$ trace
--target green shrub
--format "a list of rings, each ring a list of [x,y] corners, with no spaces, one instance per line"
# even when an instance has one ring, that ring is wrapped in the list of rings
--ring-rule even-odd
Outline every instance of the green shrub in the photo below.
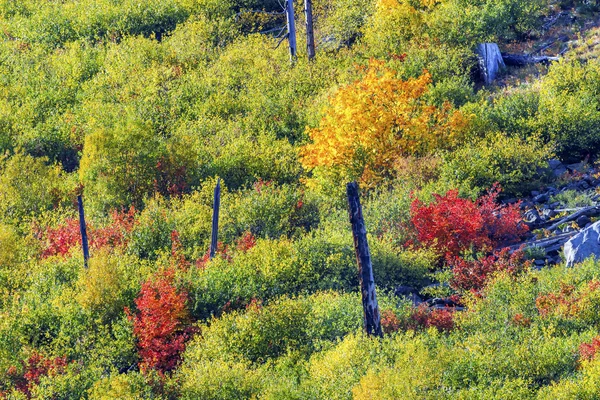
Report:
[[[43,213],[59,206],[66,201],[69,190],[63,179],[63,175],[59,166],[48,166],[45,158],[35,158],[18,151],[12,157],[7,154],[0,158],[0,213],[4,222],[17,225]]]
[[[533,189],[539,186],[543,177],[537,170],[547,165],[547,160],[552,157],[552,152],[550,147],[541,143],[539,139],[533,136],[526,140],[501,134],[489,135],[483,140],[463,146],[452,153],[447,154],[441,170],[442,179],[452,183],[458,187],[465,186],[481,192],[490,187],[496,182],[500,183],[505,196],[521,196],[526,195]]]
[[[593,62],[584,63],[574,60],[564,60],[553,65],[550,69],[548,75],[543,78],[540,85],[540,99],[538,119],[541,131],[547,138],[556,142],[557,155],[567,161],[578,161],[588,154],[595,155],[600,150],[600,118],[597,112],[600,102],[597,88],[600,83],[600,66]]]

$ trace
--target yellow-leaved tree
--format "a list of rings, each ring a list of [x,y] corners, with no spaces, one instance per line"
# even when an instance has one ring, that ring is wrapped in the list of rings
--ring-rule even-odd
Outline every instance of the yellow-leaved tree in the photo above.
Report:
[[[440,107],[427,104],[424,97],[432,78],[426,71],[420,77],[403,80],[397,77],[396,72],[386,67],[383,61],[371,60],[360,79],[339,89],[331,99],[317,128],[307,130],[311,141],[301,149],[301,159],[305,168],[335,176],[338,180],[347,181],[358,179],[365,187],[371,187],[394,175],[394,165],[400,157],[428,155],[435,150],[451,148],[459,142],[463,135],[467,121],[464,115],[447,104]]]

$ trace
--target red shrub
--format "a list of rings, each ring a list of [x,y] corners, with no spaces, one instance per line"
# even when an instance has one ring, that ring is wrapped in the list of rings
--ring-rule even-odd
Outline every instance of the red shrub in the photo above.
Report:
[[[135,302],[137,309],[137,314],[133,315],[127,311],[134,324],[134,333],[138,340],[138,348],[141,359],[140,367],[143,372],[153,368],[161,373],[174,370],[180,361],[180,354],[184,351],[186,343],[192,334],[188,311],[186,306],[187,298],[187,293],[177,290],[173,283],[174,272],[170,271],[147,281],[142,285],[141,291]]]
[[[262,189],[265,188],[267,188],[273,184],[273,181],[271,180],[264,181],[262,178],[260,178],[253,184],[253,188],[258,194],[262,193]]]
[[[557,292],[538,296],[536,300],[536,306],[541,316],[546,317],[551,315],[566,318],[575,318],[580,315],[580,312],[586,307],[585,302],[592,294],[600,289],[600,281],[594,279],[588,282],[587,285],[577,290],[574,285],[561,283],[561,289]]]
[[[479,291],[484,287],[489,277],[494,273],[500,271],[507,271],[512,275],[516,275],[524,271],[530,267],[531,262],[524,259],[524,253],[520,250],[514,252],[509,255],[509,250],[505,248],[489,256],[478,260],[468,261],[456,256],[448,259],[447,262],[452,268],[453,276],[451,281],[451,285],[454,289],[466,291]]]
[[[249,232],[245,232],[235,243],[235,248],[237,251],[246,252],[248,251],[256,245],[256,238],[253,234]],[[230,261],[232,260],[232,256],[230,254],[230,248],[222,242],[217,242],[217,250],[215,256],[219,256],[224,259]],[[204,255],[196,261],[196,267],[203,269],[206,265],[210,258],[210,251],[207,251]]]
[[[171,241],[172,245],[171,252],[171,267],[181,270],[187,270],[190,264],[185,257],[183,250],[184,250],[183,246],[181,242],[179,234],[177,230],[173,230],[171,233]]]
[[[111,214],[111,223],[103,227],[97,229],[93,229],[90,233],[90,246],[94,248],[101,248],[106,246],[117,247],[125,246],[127,243],[127,235],[133,230],[135,223],[135,217],[136,211],[133,206],[127,211],[121,211],[113,210]]]
[[[401,325],[400,321],[394,312],[390,310],[383,310],[381,313],[381,325],[383,332],[387,334],[395,332],[399,330]]]
[[[55,228],[48,228],[42,234],[45,238],[46,246],[41,255],[43,259],[55,255],[66,255],[72,247],[81,244],[81,238],[79,225],[79,221],[73,218],[68,218],[65,223]]]
[[[579,348],[580,359],[589,361],[593,359],[600,348],[600,336],[598,336],[593,339],[591,343],[582,343]]]
[[[418,330],[433,327],[437,328],[440,332],[449,332],[454,328],[453,313],[450,309],[430,309],[424,303],[418,307],[414,308],[407,326],[408,329]]]
[[[245,232],[238,240],[236,244],[236,249],[239,251],[246,252],[252,248],[256,245],[256,237],[250,232]]]
[[[16,389],[30,398],[32,386],[39,384],[41,376],[51,376],[64,373],[67,363],[66,357],[57,357],[53,359],[46,358],[37,352],[33,352],[27,361],[28,362],[23,362],[23,373],[21,374],[18,372],[16,367],[9,368],[8,375]]]
[[[513,318],[513,324],[517,326],[528,327],[529,327],[531,323],[531,319],[529,318],[524,317],[522,314],[518,313]]]
[[[115,247],[125,246],[127,243],[127,234],[132,231],[135,223],[135,216],[136,210],[132,207],[127,211],[113,211],[111,214],[111,222],[107,225],[97,229],[88,223],[86,227],[87,229],[90,247],[96,249],[108,246]],[[42,253],[42,258],[45,258],[56,255],[66,255],[73,246],[81,246],[81,238],[79,220],[75,218],[67,218],[63,224],[55,228],[48,228],[37,235],[45,242],[45,248]]]
[[[435,200],[428,206],[416,198],[411,205],[411,221],[416,231],[418,241],[423,245],[433,247],[441,256],[452,257],[457,256],[463,251],[473,249],[477,251],[493,249],[499,245],[509,243],[516,240],[527,231],[527,227],[522,223],[517,204],[503,207],[497,204],[496,200],[500,190],[499,186],[495,185],[490,191],[475,202],[468,199],[459,198],[457,190],[450,190],[443,196],[435,194]]]

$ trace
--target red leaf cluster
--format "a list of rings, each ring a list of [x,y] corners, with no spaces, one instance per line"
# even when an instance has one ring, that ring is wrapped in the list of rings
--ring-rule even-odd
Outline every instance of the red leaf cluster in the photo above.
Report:
[[[143,283],[139,296],[135,301],[137,312],[134,316],[128,309],[127,311],[134,324],[134,333],[138,341],[138,351],[141,358],[140,368],[143,372],[153,369],[163,373],[174,370],[179,363],[181,353],[185,350],[185,346],[193,331],[191,327],[188,310],[186,305],[188,296],[186,292],[177,290],[173,282],[174,272],[171,270]]]
[[[578,316],[582,308],[582,301],[600,288],[600,281],[596,280],[591,280],[586,287],[579,291],[576,291],[575,285],[561,283],[561,289],[557,292],[538,296],[536,300],[536,306],[541,316],[546,317],[551,315],[560,316],[566,318],[573,318]]]
[[[256,245],[256,238],[252,233],[247,231],[239,238],[236,244],[236,250],[243,252],[247,252],[248,251]]]
[[[453,313],[450,309],[431,309],[424,304],[423,304],[418,307],[414,308],[408,324],[408,329],[412,329],[416,330],[423,329],[427,329],[434,326],[439,332],[449,332],[454,328]]]
[[[23,373],[21,374],[17,372],[17,368],[13,366],[8,371],[8,375],[12,381],[16,389],[27,396],[27,398],[31,398],[31,389],[40,382],[40,378],[43,376],[51,376],[64,373],[67,363],[66,357],[57,357],[53,359],[46,358],[37,352],[33,352],[27,361],[23,363]]]
[[[235,250],[245,253],[255,246],[257,242],[256,237],[252,233],[247,231],[236,241],[235,246]],[[217,250],[215,256],[219,255],[223,259],[230,261],[232,260],[232,256],[230,253],[230,247],[222,242],[217,242]],[[202,257],[196,260],[195,264],[197,268],[204,269],[210,258],[210,253],[208,250]]]
[[[600,336],[596,336],[598,337],[593,338],[592,342],[588,343],[582,343],[579,348],[580,358],[583,360],[591,361],[595,356],[600,348]]]
[[[115,247],[125,246],[127,243],[127,234],[131,232],[134,226],[136,210],[132,207],[127,211],[118,211],[114,210],[111,214],[111,221],[108,225],[97,228],[90,224],[85,225],[88,233],[90,247],[98,249],[108,246]],[[41,253],[42,258],[58,255],[66,255],[73,246],[81,246],[81,238],[79,220],[75,218],[67,218],[64,223],[55,228],[47,228],[38,235],[45,243],[45,248]]]
[[[527,231],[527,226],[523,224],[517,204],[506,206],[500,206],[496,201],[501,188],[495,184],[490,191],[476,201],[460,198],[457,190],[450,190],[443,196],[435,194],[433,203],[427,205],[417,199],[413,200],[411,207],[411,221],[416,231],[418,240],[422,245],[434,248],[441,256],[454,257],[467,250],[483,251],[492,249],[515,241]]]
[[[514,276],[530,268],[531,262],[525,260],[523,251],[519,250],[510,254],[507,247],[489,256],[476,260],[468,261],[456,256],[448,259],[447,262],[452,268],[453,276],[451,282],[451,286],[457,290],[478,292],[484,287],[488,279],[495,273],[501,271],[506,271]]]
[[[389,310],[383,310],[381,313],[381,326],[384,333],[387,334],[398,331],[401,326],[401,322],[393,311]]]
[[[513,317],[513,324],[517,326],[525,327],[529,327],[531,324],[531,319],[526,317],[523,314],[519,313]]]
[[[436,308],[430,309],[425,303],[417,307],[413,308],[411,313],[408,319],[404,321],[400,320],[396,314],[390,310],[383,310],[381,314],[381,325],[384,333],[391,333],[401,329],[410,330],[420,330],[427,329],[433,326],[441,332],[449,332],[454,328],[453,313],[450,308],[440,309]]]

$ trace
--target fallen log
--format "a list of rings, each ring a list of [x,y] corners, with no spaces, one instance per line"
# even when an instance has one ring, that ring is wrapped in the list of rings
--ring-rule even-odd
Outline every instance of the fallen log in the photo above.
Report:
[[[535,247],[540,247],[546,249],[550,248],[552,246],[560,244],[561,245],[568,240],[573,236],[579,232],[577,231],[573,231],[571,232],[563,233],[552,237],[523,242],[510,246],[509,249],[512,252],[524,246],[524,248]]]
[[[561,58],[554,56],[538,56],[524,55],[504,53],[502,57],[504,64],[511,66],[522,66],[539,63],[543,63],[548,64],[553,61],[557,61]]]
[[[596,216],[600,215],[600,206],[591,206],[580,210],[572,214],[561,219],[547,228],[546,229],[551,231],[555,229],[559,226],[564,223],[573,221],[580,217],[580,216],[585,215],[589,217]]]

